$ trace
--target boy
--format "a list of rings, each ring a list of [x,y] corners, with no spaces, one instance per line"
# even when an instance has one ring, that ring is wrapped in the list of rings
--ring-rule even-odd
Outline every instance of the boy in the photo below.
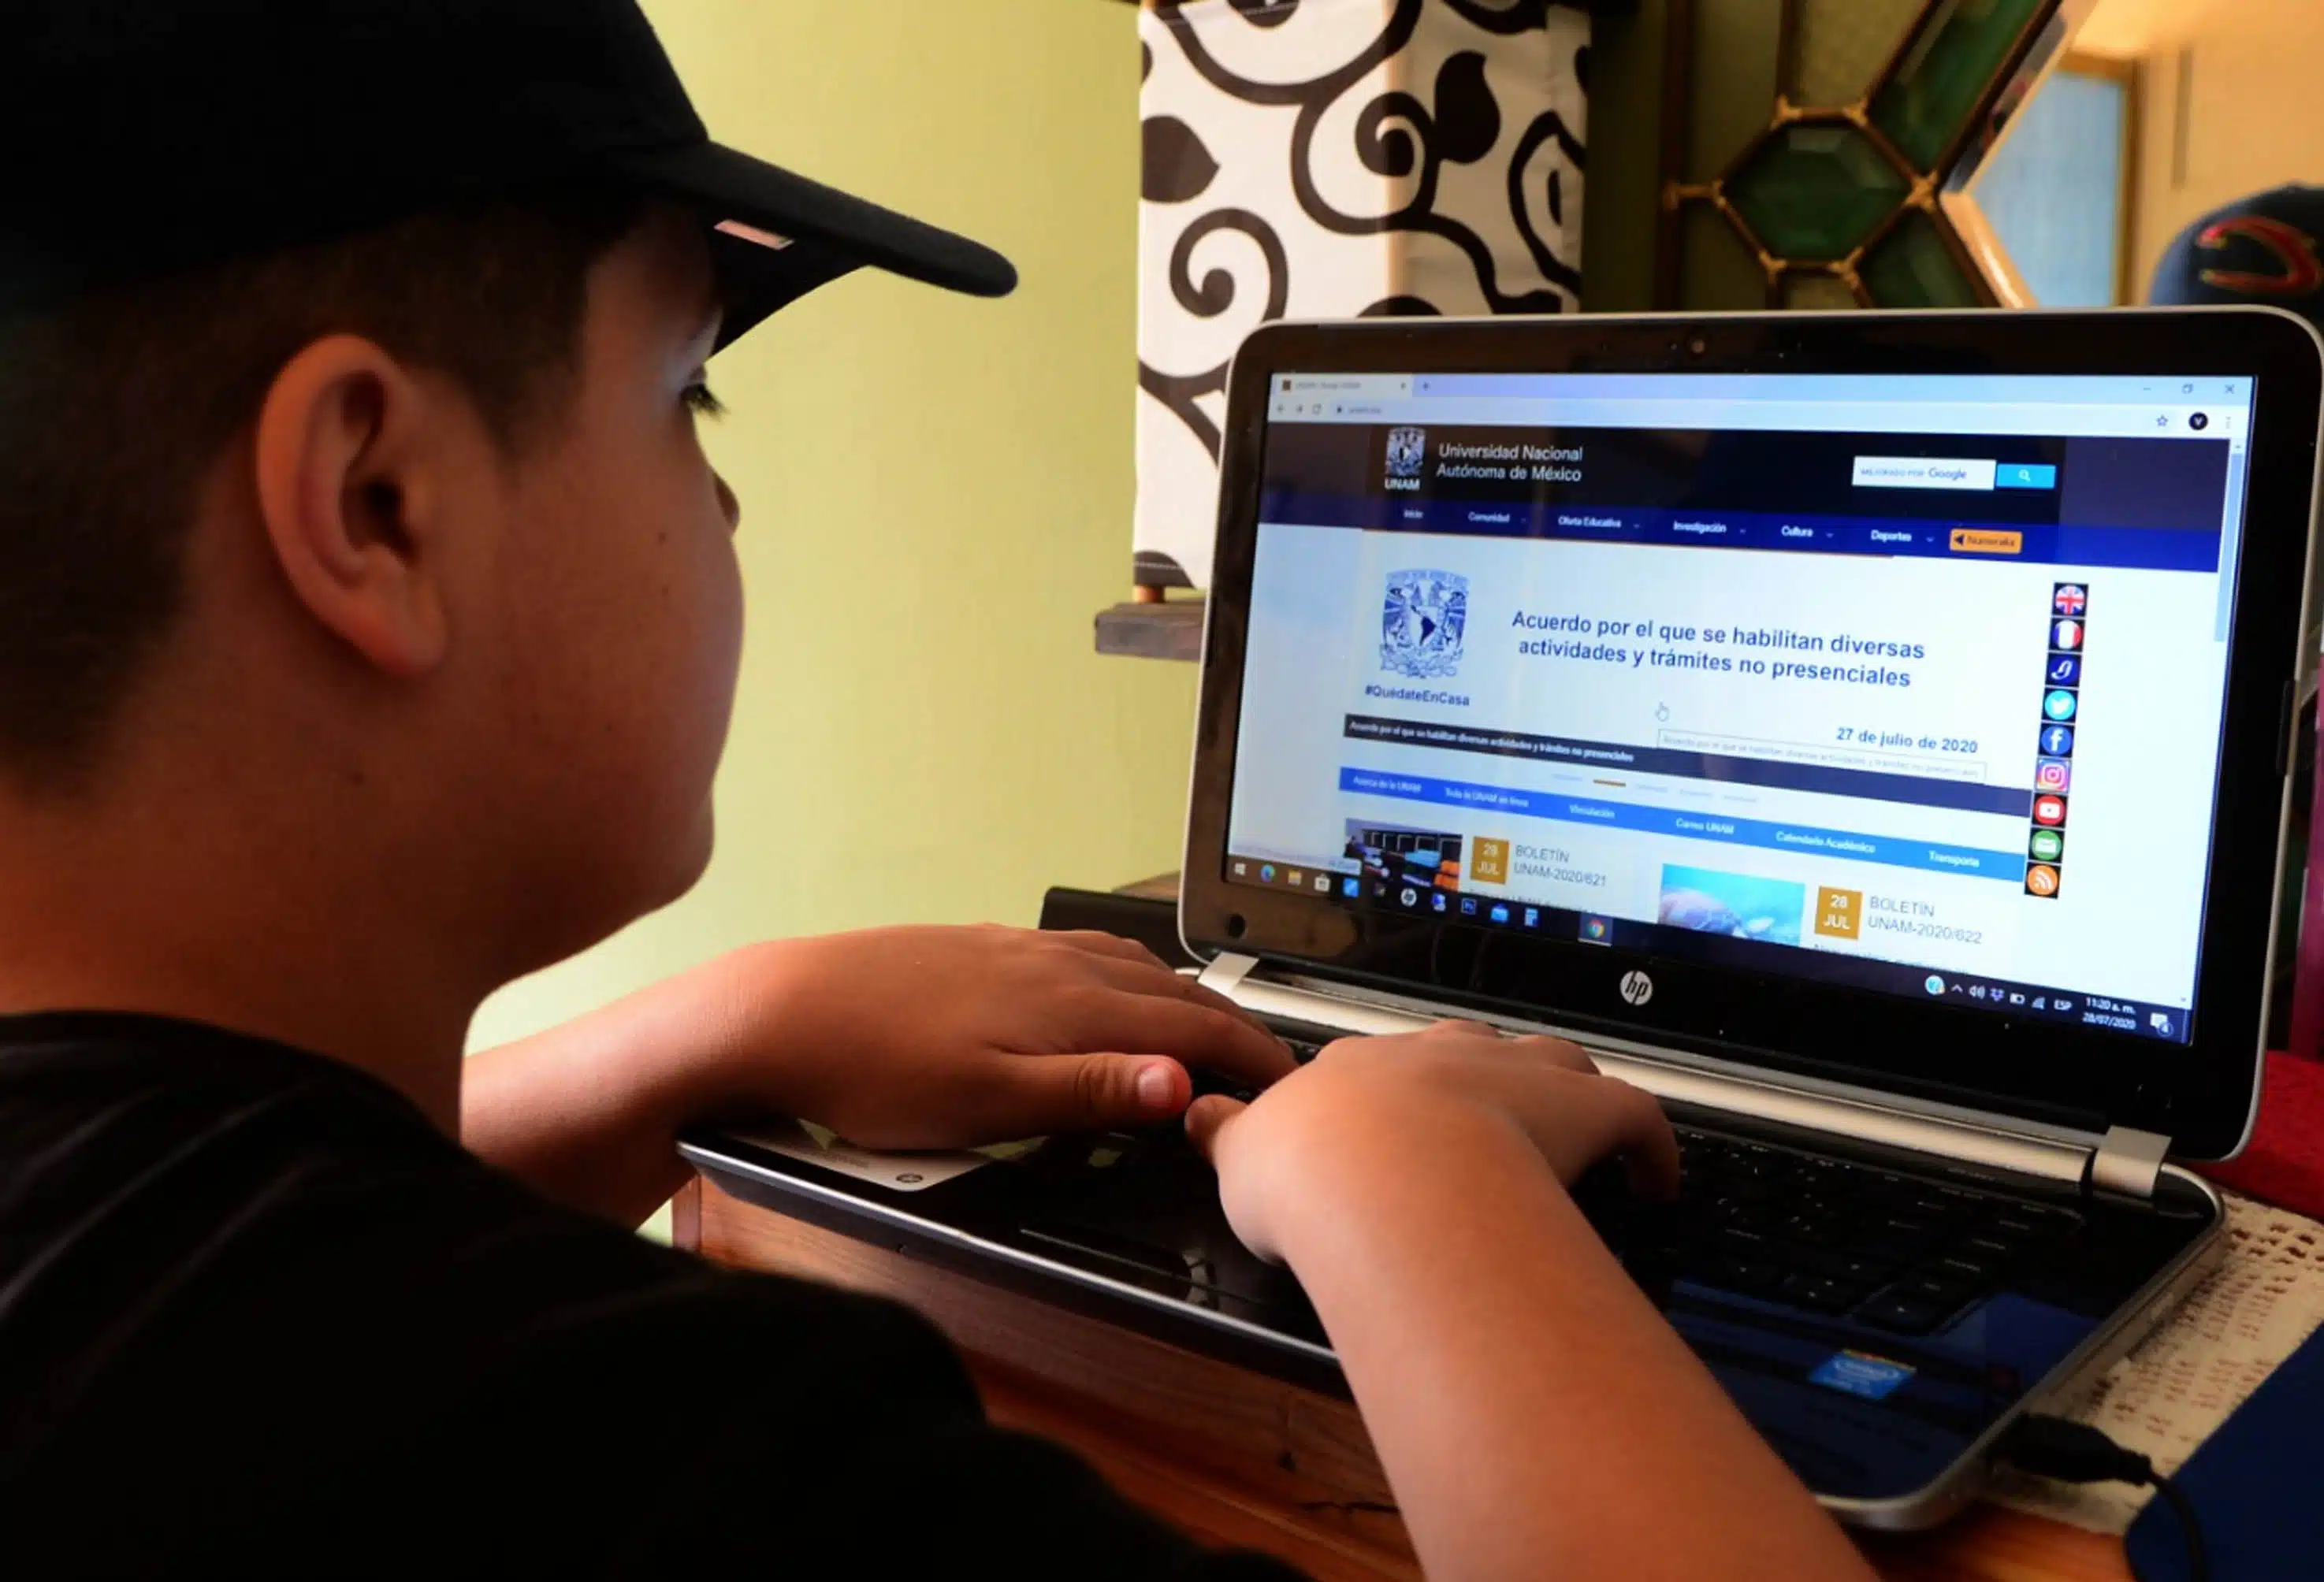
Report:
[[[0,10],[0,109],[13,184],[0,226],[0,1565],[19,1575],[687,1575],[714,1563],[895,1576],[977,1558],[1028,1576],[1275,1575],[1263,1559],[1205,1555],[1126,1506],[1068,1457],[985,1425],[959,1365],[925,1326],[893,1307],[813,1287],[717,1273],[622,1232],[680,1182],[671,1139],[692,1118],[757,1108],[814,1118],[870,1145],[931,1145],[1176,1116],[1195,1060],[1271,1088],[1249,1109],[1208,1099],[1187,1114],[1240,1235],[1305,1277],[1343,1357],[1425,1562],[1437,1576],[1859,1576],[1860,1562],[1600,1247],[1560,1184],[1618,1150],[1648,1191],[1668,1186],[1675,1154],[1655,1107],[1566,1046],[1463,1027],[1342,1044],[1296,1074],[1273,1038],[1129,944],[990,931],[913,930],[758,947],[463,1068],[465,1028],[484,995],[684,892],[702,870],[741,630],[733,501],[694,437],[710,352],[788,299],[862,263],[988,294],[1011,283],[996,255],[711,145],[631,0],[14,0]]]

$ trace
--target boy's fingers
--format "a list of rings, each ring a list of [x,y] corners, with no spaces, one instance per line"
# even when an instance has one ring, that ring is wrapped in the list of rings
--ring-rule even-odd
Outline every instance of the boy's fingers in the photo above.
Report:
[[[1247,1105],[1223,1095],[1213,1094],[1195,1100],[1187,1109],[1185,1123],[1190,1141],[1205,1160],[1215,1164],[1216,1143],[1222,1128],[1245,1110]]]
[[[1642,1090],[1611,1078],[1588,1077],[1578,1082],[1562,1081],[1553,1085],[1527,1080],[1505,1095],[1510,1112],[1533,1136],[1538,1146],[1565,1179],[1573,1180],[1599,1159],[1622,1157],[1633,1189],[1644,1196],[1664,1200],[1676,1194],[1680,1161],[1674,1135],[1658,1103]]]
[[[1200,983],[1195,978],[1176,971],[1153,958],[1139,960],[1106,953],[1093,958],[1083,970],[1105,982],[1126,990],[1206,1005],[1239,1016],[1247,1016],[1233,1001]]]
[[[1165,1058],[1110,1053],[1005,1057],[1008,1118],[1005,1128],[1045,1132],[1101,1130],[1150,1124],[1180,1114],[1192,1092],[1191,1078],[1176,1062]]]
[[[1615,1121],[1616,1148],[1623,1156],[1631,1190],[1640,1196],[1659,1201],[1677,1198],[1681,1182],[1681,1159],[1675,1134],[1659,1104],[1647,1093],[1627,1083],[1614,1084],[1622,1096]]]
[[[1447,1017],[1437,1020],[1420,1032],[1421,1036],[1464,1036],[1498,1040],[1504,1036],[1499,1029],[1489,1024],[1471,1018]]]
[[[1229,1071],[1259,1083],[1270,1082],[1297,1069],[1288,1046],[1232,1000],[1188,977],[1163,968],[1148,969],[1125,961],[1110,961],[1094,968],[1101,979],[1124,992],[1190,1004],[1228,1017],[1259,1035],[1257,1043],[1246,1040],[1241,1043],[1261,1063],[1256,1069],[1225,1068],[1193,1051],[1173,1049],[1167,1052],[1198,1064]]]
[[[1049,933],[1046,937],[1094,955],[1149,965],[1167,972],[1171,970],[1152,950],[1139,943],[1100,931],[1080,930]]]
[[[1506,1032],[1489,1024],[1467,1019],[1443,1019],[1416,1034],[1400,1035],[1435,1042],[1455,1039],[1476,1040],[1490,1047],[1495,1053],[1549,1063],[1579,1072],[1592,1073],[1598,1069],[1587,1052],[1570,1041],[1545,1035],[1526,1035]]]
[[[1508,1040],[1508,1048],[1511,1053],[1582,1074],[1597,1074],[1598,1066],[1585,1050],[1570,1041],[1545,1035],[1529,1035]]]
[[[1287,1045],[1237,1009],[1223,1009],[1190,998],[1108,988],[1080,998],[1066,1021],[1071,1041],[1079,1047],[1129,1051],[1162,1055],[1219,1072],[1254,1087],[1269,1084],[1296,1069]]]

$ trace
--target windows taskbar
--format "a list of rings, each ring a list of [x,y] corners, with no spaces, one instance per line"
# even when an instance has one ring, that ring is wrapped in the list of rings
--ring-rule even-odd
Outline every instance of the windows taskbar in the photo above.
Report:
[[[1443,885],[1351,873],[1342,868],[1236,855],[1226,863],[1227,882],[1275,889],[1296,889],[1344,907],[1384,911],[1551,941],[1619,948],[1713,965],[1971,1007],[2017,1017],[2141,1035],[2149,1039],[2183,1044],[2190,1041],[2190,1014],[2184,1009],[2045,985],[1972,976],[1782,942],[1736,936],[1545,905],[1504,895],[1466,892]]]

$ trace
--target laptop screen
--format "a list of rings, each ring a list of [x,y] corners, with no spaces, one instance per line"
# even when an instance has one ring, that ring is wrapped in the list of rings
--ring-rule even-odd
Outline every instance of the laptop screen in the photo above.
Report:
[[[1981,375],[1382,374],[1278,374],[1270,387],[1225,879],[1493,929],[1709,961],[2169,1042],[2190,1041],[2210,851],[2253,388],[2250,379]]]

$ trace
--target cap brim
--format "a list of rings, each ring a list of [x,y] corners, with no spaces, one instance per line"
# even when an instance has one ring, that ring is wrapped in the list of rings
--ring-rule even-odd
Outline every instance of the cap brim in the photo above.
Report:
[[[723,347],[774,311],[832,280],[867,265],[952,290],[989,297],[1007,295],[1019,279],[1009,260],[990,248],[716,143],[706,143],[680,149],[627,155],[619,162],[623,172],[648,186],[689,200],[702,210],[712,229],[717,263],[728,290],[727,312],[719,344]]]

